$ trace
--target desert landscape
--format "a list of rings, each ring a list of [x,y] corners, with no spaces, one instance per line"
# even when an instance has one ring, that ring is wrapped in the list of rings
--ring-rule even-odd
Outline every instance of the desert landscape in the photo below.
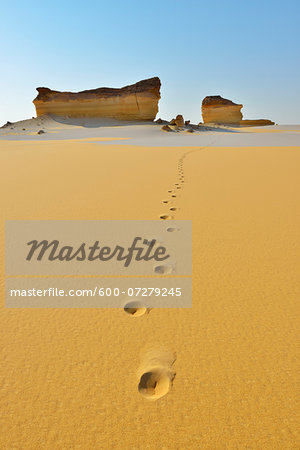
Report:
[[[199,105],[199,123],[195,124],[175,111],[173,120],[156,119],[160,95],[160,80],[156,77],[121,89],[101,88],[76,94],[38,88],[39,95],[34,101],[37,117],[4,125],[0,130],[1,204],[1,293],[3,304],[0,313],[2,339],[1,354],[1,376],[2,432],[0,447],[4,449],[219,449],[299,449],[299,408],[296,401],[299,367],[299,305],[300,125],[277,125],[267,119],[250,122],[242,118],[241,105],[216,95],[207,97]],[[174,219],[193,220],[193,308],[154,308],[149,311],[130,305],[125,308],[71,309],[14,309],[4,307],[5,262],[4,258],[5,220],[165,220],[169,227]]]

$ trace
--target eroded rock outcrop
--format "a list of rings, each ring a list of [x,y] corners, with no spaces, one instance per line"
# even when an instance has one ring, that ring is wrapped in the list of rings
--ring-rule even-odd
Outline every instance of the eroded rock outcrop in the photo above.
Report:
[[[224,123],[237,124],[241,121],[243,116],[241,112],[242,104],[237,104],[233,102],[218,95],[218,96],[206,96],[202,102],[202,114],[204,123]]]
[[[42,87],[37,88],[38,96],[33,100],[36,110],[37,116],[45,114],[52,114],[60,116],[79,117],[105,117],[124,120],[153,121],[158,111],[158,104],[160,97],[160,89],[161,83],[158,77],[148,79],[140,81],[135,84],[119,88],[101,88],[83,91],[76,93],[55,91],[48,88]]]

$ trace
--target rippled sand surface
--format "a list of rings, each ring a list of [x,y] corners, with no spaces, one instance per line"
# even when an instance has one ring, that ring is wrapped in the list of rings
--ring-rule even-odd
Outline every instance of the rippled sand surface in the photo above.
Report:
[[[0,391],[2,418],[0,447],[4,449],[211,449],[296,449],[300,447],[298,428],[300,420],[297,404],[299,364],[299,314],[300,146],[295,145],[295,129],[274,134],[272,145],[248,145],[272,133],[241,132],[237,141],[233,132],[231,145],[223,145],[222,136],[229,142],[228,132],[211,132],[203,138],[191,135],[182,145],[172,145],[173,136],[158,145],[157,129],[151,128],[145,139],[128,126],[118,127],[73,136],[57,133],[59,140],[46,128],[48,136],[22,138],[22,132],[0,138],[1,292],[2,306],[0,311],[1,361]],[[178,219],[191,219],[193,223],[193,307],[189,309],[153,309],[142,314],[129,314],[122,309],[5,309],[4,301],[4,221],[8,219],[54,219],[83,220],[120,219],[159,219],[162,214]],[[123,140],[102,142],[103,133],[107,139],[127,138]]]

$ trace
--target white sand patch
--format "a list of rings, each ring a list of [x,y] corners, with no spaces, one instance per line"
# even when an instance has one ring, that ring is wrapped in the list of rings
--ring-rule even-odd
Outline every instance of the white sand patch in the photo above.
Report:
[[[58,117],[46,115],[14,123],[0,130],[0,139],[19,140],[69,140],[73,139],[80,140],[109,140],[113,141],[125,140],[121,144],[142,146],[175,147],[190,146],[195,147],[211,145],[229,147],[270,146],[298,146],[300,142],[300,125],[283,125],[279,126],[231,128],[227,126],[202,127],[192,133],[183,132],[173,132],[167,133],[161,130],[161,125],[154,122],[128,122],[111,119]],[[41,130],[43,134],[36,134]]]

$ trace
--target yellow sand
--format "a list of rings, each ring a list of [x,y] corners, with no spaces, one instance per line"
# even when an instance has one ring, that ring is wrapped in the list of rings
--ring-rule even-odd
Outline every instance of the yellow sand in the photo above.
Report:
[[[299,316],[299,229],[300,181],[299,176],[300,148],[164,148],[111,145],[67,141],[29,142],[2,142],[0,151],[1,219],[1,274],[4,274],[4,219],[156,219],[170,207],[161,201],[170,198],[168,191],[178,182],[177,161],[184,153],[184,187],[172,205],[181,208],[174,217],[193,220],[193,309],[158,309],[140,317],[131,317],[122,310],[111,309],[87,310],[9,310],[2,308],[0,312],[1,346],[1,449],[124,449],[128,450],[165,449],[298,449],[300,445],[297,429],[300,419],[296,406],[297,384]],[[151,403],[138,392],[138,371],[144,354],[152,344],[176,353],[174,385],[168,394]],[[4,280],[1,276],[1,297],[4,304]]]

